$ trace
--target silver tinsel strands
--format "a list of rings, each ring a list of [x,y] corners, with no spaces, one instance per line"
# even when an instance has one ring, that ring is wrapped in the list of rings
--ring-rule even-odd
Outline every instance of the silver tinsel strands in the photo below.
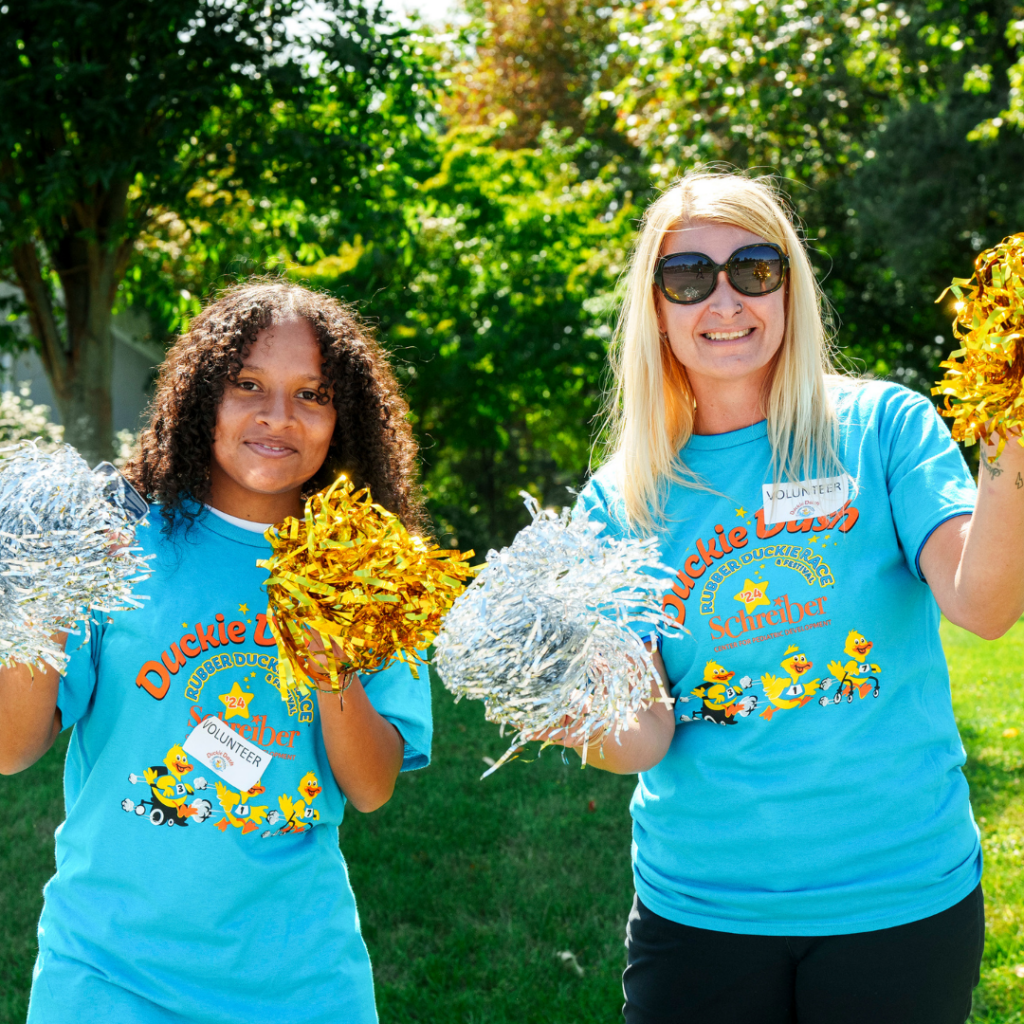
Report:
[[[64,445],[48,453],[29,441],[0,451],[0,665],[46,663],[63,672],[68,656],[50,637],[57,631],[75,631],[76,622],[83,621],[87,640],[89,610],[112,611],[141,607],[132,593],[133,585],[149,575],[148,567],[133,546],[139,500],[110,466],[111,476],[91,469],[72,447]]]
[[[602,524],[592,521],[582,512],[541,510],[533,497],[523,494],[534,521],[517,535],[511,546],[488,554],[487,566],[453,606],[436,641],[434,663],[447,689],[457,697],[483,700],[488,720],[517,730],[511,747],[484,777],[505,763],[536,733],[562,727],[567,718],[577,724],[577,735],[618,739],[640,710],[648,706],[656,672],[650,655],[630,624],[640,620],[651,626],[678,630],[678,625],[661,611],[664,582],[650,572],[670,572],[658,564],[656,540],[614,540],[601,538]]]

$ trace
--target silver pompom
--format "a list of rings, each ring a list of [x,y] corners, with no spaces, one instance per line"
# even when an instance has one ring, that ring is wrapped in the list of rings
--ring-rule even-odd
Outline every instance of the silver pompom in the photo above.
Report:
[[[536,733],[559,728],[569,719],[577,724],[577,735],[617,737],[648,704],[657,672],[635,625],[638,619],[653,629],[679,629],[677,623],[662,611],[663,580],[651,572],[670,572],[658,564],[656,539],[611,540],[600,536],[604,525],[590,520],[583,511],[542,511],[533,497],[523,494],[534,520],[504,550],[489,552],[486,567],[453,606],[436,641],[434,664],[447,689],[457,697],[484,700],[486,719],[517,730],[510,748],[484,776],[496,770]]]
[[[75,632],[76,623],[83,622],[87,640],[89,610],[110,611],[141,607],[133,593],[133,586],[150,574],[146,563],[134,546],[135,525],[148,506],[112,466],[105,464],[93,472],[73,448],[65,444],[50,452],[27,442],[0,451],[0,665],[45,663],[63,672],[68,656],[50,637],[56,631]]]

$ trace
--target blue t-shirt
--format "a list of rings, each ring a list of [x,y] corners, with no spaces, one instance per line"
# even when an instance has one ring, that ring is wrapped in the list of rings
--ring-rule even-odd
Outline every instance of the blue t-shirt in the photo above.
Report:
[[[65,771],[66,819],[57,830],[55,875],[46,886],[29,1015],[30,1024],[215,1022],[370,1024],[377,1021],[370,964],[337,837],[346,802],[330,770],[314,696],[284,702],[276,686],[277,649],[266,626],[265,571],[254,564],[271,551],[265,539],[205,512],[191,529],[165,535],[156,509],[138,537],[155,573],[136,589],[149,596],[142,609],[112,615],[96,624],[90,644],[74,649],[57,697],[65,728],[73,725]],[[399,730],[405,741],[404,771],[428,764],[432,730],[427,673],[415,680],[406,666],[397,665],[362,680],[372,705]],[[242,793],[182,749],[190,731],[211,714],[272,757],[258,782]]]
[[[972,891],[981,876],[981,851],[962,768],[966,757],[952,712],[949,676],[938,634],[939,611],[917,563],[924,543],[940,523],[973,510],[975,489],[958,449],[928,400],[898,385],[845,383],[833,389],[839,424],[839,456],[849,478],[836,509],[835,481],[785,491],[778,509],[761,489],[770,479],[771,454],[765,422],[721,435],[691,437],[682,457],[711,490],[672,486],[666,495],[660,561],[678,574],[667,582],[663,607],[689,631],[665,635],[661,646],[679,723],[668,752],[658,765],[641,775],[633,799],[635,884],[640,899],[660,916],[688,925],[733,933],[795,935],[845,934],[895,926],[942,912]],[[622,536],[622,507],[610,471],[593,477],[579,501]]]

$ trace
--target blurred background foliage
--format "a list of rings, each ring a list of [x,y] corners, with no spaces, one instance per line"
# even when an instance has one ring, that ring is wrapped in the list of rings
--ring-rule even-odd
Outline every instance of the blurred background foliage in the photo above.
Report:
[[[722,164],[780,176],[803,227],[817,272],[833,308],[841,363],[927,392],[951,343],[950,312],[933,301],[953,276],[965,276],[977,251],[1024,227],[1024,5],[996,0],[818,1],[676,0],[595,4],[571,0],[463,0],[458,20],[441,32],[379,12],[360,21],[349,4],[331,45],[346,37],[364,57],[304,62],[300,84],[268,107],[213,105],[177,150],[188,180],[147,200],[113,307],[146,311],[153,340],[165,343],[222,286],[252,273],[283,274],[336,294],[354,305],[385,339],[407,391],[423,453],[424,486],[440,540],[480,550],[507,541],[527,517],[516,492],[525,488],[550,504],[566,503],[589,471],[606,380],[604,352],[614,325],[617,288],[639,216],[658,191],[694,164]]]

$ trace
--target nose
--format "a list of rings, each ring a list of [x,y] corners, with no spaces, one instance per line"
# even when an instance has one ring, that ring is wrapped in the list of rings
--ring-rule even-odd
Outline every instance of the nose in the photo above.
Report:
[[[731,318],[742,312],[742,296],[733,287],[725,270],[720,270],[718,274],[716,286],[708,300],[708,308],[722,317]]]
[[[281,388],[275,388],[267,392],[256,415],[257,421],[273,430],[288,426],[294,418],[294,405],[288,392]]]

